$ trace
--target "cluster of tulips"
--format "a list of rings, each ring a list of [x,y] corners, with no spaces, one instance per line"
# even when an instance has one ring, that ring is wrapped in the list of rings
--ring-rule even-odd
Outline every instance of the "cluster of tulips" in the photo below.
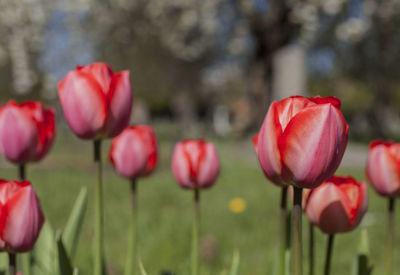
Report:
[[[329,274],[334,235],[353,230],[361,221],[367,209],[368,200],[366,184],[351,177],[334,175],[344,154],[348,139],[348,126],[340,110],[340,101],[334,97],[306,97],[293,96],[271,104],[259,133],[253,140],[260,165],[266,177],[281,189],[280,249],[278,267],[278,275],[290,274],[301,275],[303,270],[302,247],[302,212],[304,211],[310,222],[310,274],[314,274],[314,261],[313,226],[328,234],[328,246],[324,274]],[[72,131],[80,138],[93,141],[94,160],[97,167],[97,178],[94,196],[94,240],[93,275],[105,274],[106,261],[104,255],[103,228],[103,207],[101,143],[103,139],[113,138],[109,153],[109,159],[116,172],[130,181],[132,205],[130,231],[125,274],[136,274],[139,269],[144,272],[137,254],[137,179],[151,174],[157,163],[158,152],[156,135],[151,126],[143,125],[128,126],[132,107],[132,94],[128,70],[116,73],[107,65],[103,63],[96,63],[86,66],[79,66],[67,74],[58,84],[58,94],[65,118]],[[30,182],[26,180],[25,168],[27,164],[41,160],[51,148],[55,135],[55,124],[54,111],[43,107],[40,102],[26,102],[21,104],[11,101],[0,108],[0,150],[6,159],[18,166],[20,179],[11,181],[0,180],[0,251],[7,251],[9,255],[9,274],[16,275],[18,270],[16,253],[29,252],[34,246],[44,223],[44,217],[39,200]],[[219,174],[219,158],[214,145],[201,139],[187,140],[176,143],[172,158],[172,172],[178,184],[194,193],[191,268],[191,275],[199,275],[199,234],[200,190],[211,187]],[[367,170],[368,178],[379,194],[389,198],[388,246],[393,242],[393,222],[394,198],[400,194],[400,145],[393,142],[373,141],[370,146]],[[292,217],[292,239],[286,236],[289,212]],[[392,247],[388,248],[388,275],[392,272]],[[60,263],[59,274],[72,274],[67,265]],[[292,193],[293,205],[291,212],[287,208],[287,195]],[[30,262],[29,254],[24,253],[18,259]],[[60,259],[68,259],[67,251],[61,250]],[[288,248],[292,264],[290,269],[287,265]]]

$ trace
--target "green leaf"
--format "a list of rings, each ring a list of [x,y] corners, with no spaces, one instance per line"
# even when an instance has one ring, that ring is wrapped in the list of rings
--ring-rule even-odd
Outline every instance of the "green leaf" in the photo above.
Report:
[[[371,265],[370,267],[369,258],[369,247],[368,234],[366,229],[361,230],[361,236],[358,251],[357,256],[354,261],[353,268],[353,275],[371,275],[373,267]]]
[[[140,258],[138,259],[140,274],[143,275],[147,275],[146,271],[145,270],[142,262]]]
[[[54,232],[49,222],[47,220],[41,230],[39,237],[31,254],[33,261],[32,265],[33,274],[45,274],[52,275],[56,273],[56,259],[57,253],[55,243],[55,239]]]
[[[73,275],[79,275],[79,269],[75,267],[74,270]]]
[[[58,256],[59,270],[61,275],[69,275],[73,274],[73,271],[71,263],[65,248],[63,242],[61,234],[61,231],[58,231],[56,237]]]
[[[64,231],[62,237],[64,246],[67,253],[72,259],[74,258],[78,242],[80,231],[81,231],[87,206],[87,188],[83,186],[76,200],[70,215]]]
[[[233,253],[232,263],[229,275],[236,275],[238,274],[240,259],[240,253],[238,249],[235,249]]]

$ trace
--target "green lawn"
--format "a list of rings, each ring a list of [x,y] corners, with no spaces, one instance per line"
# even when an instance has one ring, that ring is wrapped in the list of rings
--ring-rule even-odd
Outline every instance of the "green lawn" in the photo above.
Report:
[[[211,138],[215,143],[220,155],[221,165],[221,173],[214,187],[201,193],[201,214],[202,258],[201,275],[217,275],[230,266],[233,250],[238,247],[241,257],[239,274],[247,275],[270,274],[273,267],[278,243],[278,205],[280,190],[265,179],[259,168],[250,139],[238,141]],[[149,274],[157,274],[162,270],[171,270],[180,275],[189,275],[192,192],[182,189],[176,184],[170,171],[170,160],[174,141],[180,140],[180,132],[173,126],[165,124],[157,124],[156,131],[160,138],[160,162],[154,174],[148,178],[139,181],[139,246],[141,258]],[[56,228],[63,228],[75,198],[82,186],[89,187],[89,207],[75,263],[81,270],[81,274],[90,274],[91,266],[92,212],[95,168],[92,162],[92,143],[77,139],[68,129],[59,130],[55,145],[51,153],[41,163],[28,166],[27,174],[38,193],[47,219]],[[127,236],[129,221],[129,186],[127,181],[115,174],[107,161],[104,166],[106,255],[109,274],[121,274],[125,259]],[[386,201],[375,194],[371,188],[369,195],[370,201],[368,213],[365,217],[363,225],[369,231],[372,260],[375,265],[374,274],[383,274],[384,270],[386,221],[385,217]],[[360,228],[352,232],[337,236],[334,249],[332,274],[350,274],[351,267],[358,245]],[[317,275],[322,270],[326,237],[317,230]],[[228,207],[229,201],[235,197],[243,197],[247,203],[247,209],[242,214],[233,214]],[[11,179],[16,177],[16,169],[1,159],[0,174],[3,178]],[[365,180],[364,171],[360,169],[347,170],[344,166],[339,172],[353,175],[359,180]],[[307,238],[308,225],[304,216],[303,223],[305,266],[306,272]],[[109,142],[104,142],[103,153],[105,159],[109,146]],[[396,239],[400,241],[400,234],[396,232]],[[396,260],[399,249],[396,245]]]

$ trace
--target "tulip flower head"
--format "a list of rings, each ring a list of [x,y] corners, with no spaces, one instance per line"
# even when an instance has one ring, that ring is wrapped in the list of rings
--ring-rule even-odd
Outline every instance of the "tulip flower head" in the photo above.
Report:
[[[369,181],[377,192],[382,196],[395,197],[400,196],[400,143],[395,143],[392,141],[385,141],[377,140],[370,143],[367,165],[367,176]]]
[[[348,140],[348,127],[340,110],[341,101],[334,97],[315,97],[307,98],[299,96],[293,96],[277,102],[273,102],[269,108],[258,137],[258,158],[263,171],[270,180],[277,184],[290,183],[302,188],[314,188],[333,175],[341,162]]]
[[[38,237],[44,221],[44,217],[41,208],[39,200],[34,191],[29,181],[10,181],[0,180],[0,251],[6,251],[14,253],[18,252],[19,253],[30,251],[33,247]]]
[[[353,230],[361,221],[367,209],[368,200],[366,184],[363,182],[357,182],[351,177],[345,177],[333,176],[318,187],[312,190],[311,191],[308,197],[305,210],[307,216],[312,223],[320,228],[324,233],[333,234],[347,232]]]
[[[83,139],[96,139],[114,137],[121,133],[124,128],[128,125],[132,107],[132,95],[129,75],[129,71],[122,71],[118,73],[114,73],[110,67],[104,63],[95,63],[85,66],[77,66],[75,70],[69,72],[58,84],[58,93],[64,114],[70,127],[77,136]]]
[[[149,175],[155,168],[157,161],[157,141],[156,136],[153,130],[150,126],[142,125],[128,127],[118,136],[112,140],[109,156],[110,161],[117,172],[121,175],[129,179],[133,179]]]
[[[219,173],[219,160],[217,152],[213,144],[202,140],[188,140],[190,139],[177,143],[175,146],[172,159],[172,172],[179,185],[188,189],[201,189],[211,187],[214,183]]]
[[[55,135],[55,124],[54,111],[51,109],[45,109],[40,102],[29,101],[21,104],[11,100],[7,104],[0,107],[0,150],[7,160],[16,164],[21,164],[38,161],[42,159],[50,149],[53,143]]]

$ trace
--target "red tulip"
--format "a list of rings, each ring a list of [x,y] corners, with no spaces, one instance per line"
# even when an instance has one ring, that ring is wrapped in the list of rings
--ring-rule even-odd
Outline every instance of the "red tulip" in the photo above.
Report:
[[[5,105],[0,108],[0,152],[10,161],[17,164],[41,160],[49,150],[53,142],[55,134],[55,124],[54,113],[52,109],[45,109],[41,103],[31,101],[19,104],[11,100]]]
[[[44,221],[44,217],[41,208],[39,200],[34,191],[29,181],[10,181],[0,180],[0,251],[17,252],[19,253],[28,251],[32,249],[38,237]]]
[[[392,141],[385,141],[377,140],[370,143],[367,165],[367,177],[374,188],[380,195],[392,197],[400,196],[400,143],[395,143]]]
[[[348,140],[348,127],[340,110],[340,100],[334,97],[317,97],[307,98],[299,96],[293,96],[277,102],[273,102],[270,106],[259,134],[258,143],[258,159],[267,177],[273,182],[278,184],[287,183],[292,183],[302,188],[315,188],[334,173],[341,162]]]
[[[177,143],[174,150],[172,160],[172,171],[174,176],[177,181],[183,188],[194,189],[199,189],[211,187],[214,183],[219,173],[219,160],[217,152],[213,144],[202,140],[184,140],[184,141]]]
[[[132,126],[126,128],[120,135],[113,139],[109,154],[109,158],[116,171],[123,176],[130,179],[135,179],[135,178],[149,175],[155,168],[157,161],[157,141],[156,136],[153,130],[150,126],[142,125]]]
[[[118,135],[128,125],[132,107],[132,95],[129,75],[129,71],[122,71],[118,73],[114,73],[110,67],[104,63],[92,63],[94,64],[83,66],[77,66],[76,70],[71,71],[58,83],[58,92],[63,111],[67,121],[70,127],[78,137],[85,139],[92,139],[114,137]]]
[[[309,220],[327,234],[331,234],[347,232],[354,229],[361,221],[367,209],[368,202],[367,189],[365,182],[357,182],[351,177],[347,177],[333,176],[318,187],[312,190],[311,191],[308,197],[305,210]]]
[[[259,134],[255,134],[257,135],[253,136],[252,141],[254,148],[257,154],[258,154],[258,144]],[[287,185],[276,182],[271,181],[273,182],[272,183],[280,187],[283,187],[287,186]],[[268,175],[264,173],[268,179]],[[293,192],[292,190],[291,192]]]

